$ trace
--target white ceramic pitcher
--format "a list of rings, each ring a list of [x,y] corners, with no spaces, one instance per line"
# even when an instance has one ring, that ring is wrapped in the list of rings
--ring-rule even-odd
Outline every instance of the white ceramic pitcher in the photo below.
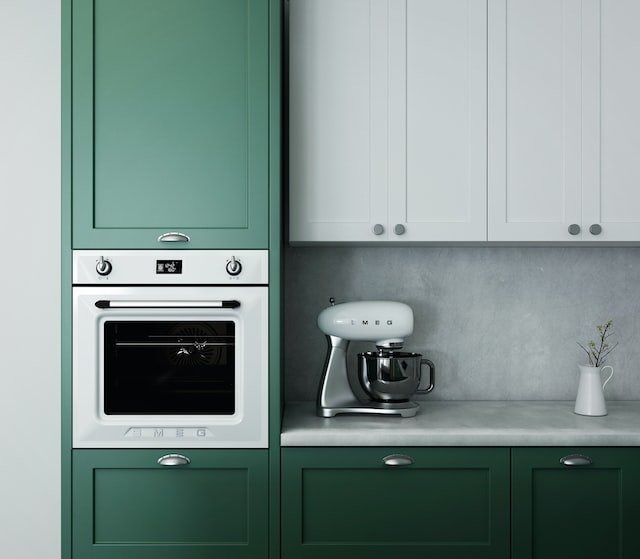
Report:
[[[580,376],[577,396],[574,411],[577,414],[589,416],[602,416],[607,415],[607,411],[604,396],[603,390],[607,383],[611,380],[614,371],[611,366],[598,367],[586,366],[579,366],[580,372]],[[602,383],[601,372],[608,368],[611,371],[604,383]]]

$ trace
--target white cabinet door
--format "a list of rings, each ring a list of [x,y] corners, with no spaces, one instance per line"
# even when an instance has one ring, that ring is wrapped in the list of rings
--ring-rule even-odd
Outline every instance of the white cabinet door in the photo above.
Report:
[[[289,160],[290,226],[290,242],[463,241],[486,241],[486,0],[291,0],[289,18]]]
[[[291,0],[289,15],[289,218],[291,242],[308,242],[373,241],[387,238],[387,194],[388,190],[387,147],[387,16],[388,0]],[[372,230],[378,223],[384,230],[377,236]]]
[[[488,20],[488,85],[489,107],[488,162],[488,240],[493,241],[559,241],[582,240],[585,236],[581,216],[581,125],[582,51],[581,36],[583,0],[490,0]],[[569,234],[569,228],[573,223],[581,229],[576,235]]]
[[[390,3],[390,169],[389,215],[390,235],[392,239],[408,241],[487,241],[486,223],[486,55],[487,43],[486,30],[487,0],[398,0]]]
[[[640,2],[636,0],[584,0],[583,6],[585,22],[584,29],[585,54],[583,58],[584,76],[584,102],[583,207],[584,239],[592,241],[640,241]]]

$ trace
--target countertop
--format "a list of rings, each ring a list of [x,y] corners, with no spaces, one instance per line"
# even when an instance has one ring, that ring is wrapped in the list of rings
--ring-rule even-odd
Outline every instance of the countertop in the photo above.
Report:
[[[640,401],[607,401],[608,415],[600,417],[579,416],[573,413],[574,401],[422,401],[417,416],[410,418],[375,416],[341,415],[331,418],[322,418],[315,416],[315,402],[294,402],[286,403],[281,436],[281,446],[640,446]]]

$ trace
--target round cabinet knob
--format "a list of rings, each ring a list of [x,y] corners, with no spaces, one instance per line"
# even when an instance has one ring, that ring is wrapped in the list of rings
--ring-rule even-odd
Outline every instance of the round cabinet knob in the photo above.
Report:
[[[227,273],[232,276],[238,276],[242,271],[242,266],[241,262],[234,257],[233,256],[231,260],[227,261],[226,268]]]
[[[396,224],[394,228],[394,233],[397,235],[402,235],[406,232],[406,228],[404,225],[400,224]]]
[[[597,224],[592,224],[589,229],[589,232],[593,235],[598,235],[602,232],[602,228],[601,225]]]
[[[376,235],[382,235],[384,232],[384,226],[381,224],[375,224],[373,227],[373,233]]]
[[[579,225],[577,224],[571,224],[568,228],[568,230],[569,234],[573,235],[577,235],[580,233],[581,229]]]
[[[113,267],[110,261],[106,260],[101,256],[96,266],[96,272],[101,276],[107,276],[112,272]]]

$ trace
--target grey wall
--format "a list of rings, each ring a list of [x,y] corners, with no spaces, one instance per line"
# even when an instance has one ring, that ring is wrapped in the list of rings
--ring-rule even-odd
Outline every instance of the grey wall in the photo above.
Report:
[[[60,557],[60,48],[60,0],[0,0],[0,192],[0,223],[3,235],[0,277],[0,418],[3,459],[0,480],[0,536],[3,557],[14,559],[54,559]]]
[[[315,323],[318,312],[327,305],[331,295],[338,301],[385,299],[404,301],[415,310],[415,331],[404,347],[423,353],[435,362],[438,372],[435,391],[424,399],[529,399],[574,400],[577,387],[577,366],[587,359],[575,343],[596,337],[595,325],[612,318],[619,346],[607,362],[615,367],[615,376],[605,391],[608,399],[640,399],[640,248],[580,247],[505,247],[389,248],[385,247],[335,248],[286,248],[285,253],[285,394],[287,400],[314,400],[325,353],[325,340]],[[359,344],[353,350],[372,349]]]

